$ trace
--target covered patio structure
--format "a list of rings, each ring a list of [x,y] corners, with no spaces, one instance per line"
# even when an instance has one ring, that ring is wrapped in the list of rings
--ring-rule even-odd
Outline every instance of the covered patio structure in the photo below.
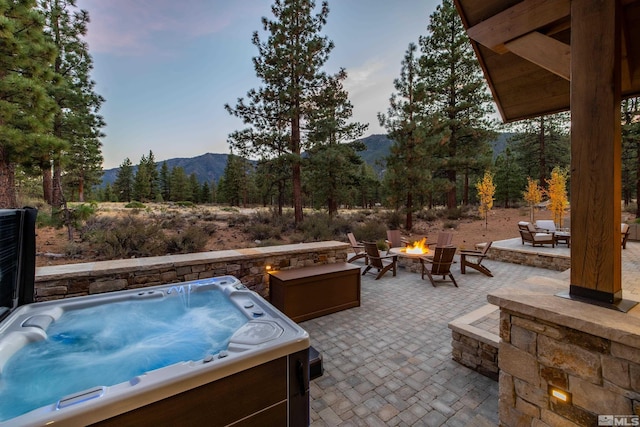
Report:
[[[570,285],[563,298],[543,291],[527,295],[517,292],[499,291],[488,298],[501,307],[500,388],[500,420],[502,425],[533,425],[534,421],[552,425],[560,421],[580,425],[597,425],[598,417],[611,414],[640,415],[640,309],[633,300],[623,298],[620,239],[621,201],[621,99],[640,95],[640,0],[454,0],[503,119],[508,122],[571,109],[571,262]]]

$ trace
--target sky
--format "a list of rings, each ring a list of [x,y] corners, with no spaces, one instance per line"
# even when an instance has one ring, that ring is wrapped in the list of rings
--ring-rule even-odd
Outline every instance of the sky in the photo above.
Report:
[[[95,91],[106,99],[100,111],[106,123],[102,140],[105,169],[117,167],[128,157],[135,165],[152,150],[156,162],[178,157],[191,158],[207,153],[229,153],[228,134],[245,127],[241,120],[230,115],[223,107],[227,103],[232,106],[251,89],[260,87],[261,82],[255,75],[251,59],[259,54],[251,41],[254,31],[260,31],[262,41],[266,39],[261,22],[262,17],[273,19],[270,0],[77,0],[78,7],[88,11],[91,20],[86,38],[94,63],[92,78],[96,83]],[[370,124],[364,135],[387,133],[378,123],[377,113],[386,113],[393,90],[393,80],[399,76],[401,63],[409,43],[417,43],[420,35],[426,35],[429,18],[441,0],[329,0],[329,17],[321,32],[336,44],[324,69],[331,74],[344,67],[349,75],[344,84],[354,108],[352,120]]]

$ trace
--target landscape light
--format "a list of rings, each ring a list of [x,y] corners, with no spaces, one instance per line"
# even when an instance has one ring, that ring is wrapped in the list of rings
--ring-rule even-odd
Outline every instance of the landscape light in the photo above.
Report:
[[[571,393],[567,391],[558,388],[550,385],[548,388],[549,395],[554,398],[558,400],[558,403],[569,404],[571,403]]]

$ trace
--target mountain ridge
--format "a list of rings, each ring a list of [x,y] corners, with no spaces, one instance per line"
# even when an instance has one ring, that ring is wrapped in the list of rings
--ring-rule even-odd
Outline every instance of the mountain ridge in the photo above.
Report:
[[[170,171],[176,167],[182,167],[188,177],[194,172],[200,183],[215,181],[217,184],[223,175],[229,154],[217,153],[207,153],[191,158],[174,158],[155,162],[159,171],[165,161]],[[385,169],[384,159],[389,155],[393,141],[383,134],[373,134],[361,139],[366,149],[358,153],[363,160],[372,167],[378,176],[382,175]],[[494,158],[505,149],[507,139],[513,134],[502,133],[491,143],[494,153]],[[114,184],[119,167],[103,170],[102,185]],[[138,164],[133,166],[134,175],[137,172]]]

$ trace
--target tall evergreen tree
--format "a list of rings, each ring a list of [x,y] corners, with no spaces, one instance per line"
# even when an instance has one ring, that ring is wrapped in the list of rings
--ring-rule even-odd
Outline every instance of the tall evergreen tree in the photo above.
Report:
[[[171,174],[166,161],[163,161],[160,171],[159,176],[159,191],[164,201],[170,201],[171,178]]]
[[[431,16],[428,28],[430,35],[420,37],[419,43],[421,48],[420,66],[426,90],[431,98],[429,103],[436,127],[440,132],[440,138],[435,140],[430,151],[440,162],[440,167],[449,182],[449,190],[447,196],[447,207],[455,208],[457,204],[458,173],[462,173],[464,178],[463,198],[468,200],[469,174],[471,170],[482,171],[492,159],[485,155],[489,152],[488,142],[493,133],[486,131],[491,128],[486,118],[490,112],[490,97],[479,66],[459,16],[451,0],[444,0]]]
[[[43,17],[41,11],[36,10],[36,0],[0,0],[0,10],[2,14],[2,23],[0,33],[0,208],[12,208],[17,207],[15,180],[16,165],[33,165],[41,155],[59,142],[50,135],[56,106],[46,90],[52,79],[50,66],[55,56],[55,47],[45,39],[43,29]]]
[[[243,195],[245,192],[244,186],[245,178],[245,172],[243,159],[231,153],[227,158],[227,163],[225,167],[219,190],[224,201],[233,206],[240,206],[244,199]]]
[[[568,124],[569,118],[566,112],[554,115],[542,116],[535,119],[523,120],[514,126],[519,132],[511,138],[518,163],[523,169],[526,176],[535,177],[545,187],[554,167],[568,168],[570,160],[570,141],[568,131]]]
[[[511,207],[513,202],[522,198],[521,196],[526,184],[526,177],[512,152],[511,148],[507,146],[504,151],[496,158],[495,165],[495,179],[496,189],[495,198],[497,203],[502,203],[505,208]]]
[[[57,139],[63,142],[42,156],[40,161],[43,175],[43,183],[45,198],[52,206],[59,207],[63,202],[62,185],[63,173],[65,184],[77,191],[79,201],[84,201],[85,186],[89,187],[100,182],[102,173],[101,132],[104,122],[98,111],[105,100],[94,91],[95,83],[90,77],[93,61],[89,53],[88,46],[82,37],[86,35],[90,15],[84,10],[77,10],[76,0],[40,0],[40,7],[45,16],[45,34],[56,47],[57,55],[51,66],[55,77],[55,84],[50,85],[50,93],[57,105],[52,132]],[[51,179],[51,163],[53,163],[53,178]]]
[[[424,111],[424,95],[419,77],[419,64],[416,56],[417,46],[411,42],[406,52],[401,67],[400,77],[394,80],[394,87],[396,91],[390,99],[390,105],[387,114],[378,114],[380,125],[386,128],[390,139],[394,141],[387,160],[386,182],[395,199],[391,202],[397,207],[401,202],[404,206],[406,215],[405,228],[410,231],[413,225],[412,216],[415,209],[415,204],[414,196],[418,193],[426,192],[430,180],[428,158],[425,148],[425,129],[427,120]]]
[[[247,92],[248,104],[240,97],[235,107],[225,106],[230,113],[243,119],[251,128],[232,134],[230,140],[233,148],[243,156],[248,157],[247,148],[262,157],[264,153],[286,148],[285,154],[291,170],[295,222],[299,224],[303,220],[302,204],[301,153],[309,148],[303,134],[303,128],[315,106],[312,101],[315,88],[320,86],[326,77],[321,68],[327,60],[334,44],[320,34],[329,12],[327,1],[322,3],[319,13],[313,15],[316,3],[312,0],[275,0],[272,10],[275,20],[262,19],[263,29],[269,33],[266,41],[261,40],[257,31],[253,36],[253,44],[258,48],[259,56],[253,58],[256,74],[265,86]]]
[[[170,184],[171,182],[170,191],[170,196],[169,200],[174,201],[187,201],[190,196],[190,188],[188,178],[183,167],[174,167],[171,171]]]
[[[357,170],[362,161],[355,151],[362,151],[366,147],[361,143],[346,143],[360,137],[368,125],[364,125],[356,122],[349,122],[353,108],[348,99],[348,94],[344,89],[342,82],[347,76],[345,69],[335,75],[326,79],[325,83],[320,89],[314,102],[317,107],[310,115],[308,123],[309,133],[308,137],[311,144],[308,158],[310,174],[313,178],[313,193],[326,201],[330,218],[336,215],[339,202],[346,199],[350,187],[356,185],[358,178]]]
[[[125,158],[125,159],[118,169],[115,181],[114,182],[114,190],[119,202],[131,202],[133,194],[134,175],[133,170],[133,166],[129,158]]]
[[[153,153],[150,149],[148,156],[142,156],[139,163],[137,172],[134,181],[134,198],[142,202],[154,201],[158,192],[158,184],[159,176]]]

